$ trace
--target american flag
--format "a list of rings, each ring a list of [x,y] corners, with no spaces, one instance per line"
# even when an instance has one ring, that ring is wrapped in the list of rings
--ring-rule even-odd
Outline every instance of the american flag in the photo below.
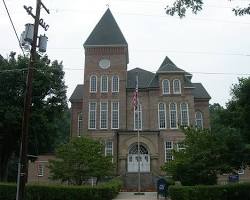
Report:
[[[132,103],[132,107],[133,105],[134,110],[137,110],[138,100],[138,74],[136,77],[136,85],[135,90],[133,94]]]

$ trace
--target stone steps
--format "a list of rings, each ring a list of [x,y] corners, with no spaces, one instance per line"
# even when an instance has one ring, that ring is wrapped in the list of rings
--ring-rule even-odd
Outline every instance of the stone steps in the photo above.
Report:
[[[141,191],[146,191],[151,192],[156,191],[156,184],[154,176],[153,177],[152,173],[146,173],[142,172],[140,175],[141,185]],[[128,191],[132,192],[133,191],[137,191],[138,189],[138,173],[127,173],[123,176],[124,186],[123,191]]]

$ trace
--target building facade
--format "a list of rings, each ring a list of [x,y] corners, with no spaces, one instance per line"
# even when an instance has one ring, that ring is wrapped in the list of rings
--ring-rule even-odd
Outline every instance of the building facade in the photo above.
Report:
[[[116,166],[117,173],[125,178],[138,171],[138,160],[137,135],[139,129],[140,137],[140,170],[144,175],[152,178],[163,174],[159,168],[166,162],[173,159],[172,153],[172,149],[178,149],[182,148],[180,142],[184,139],[184,135],[180,129],[180,126],[197,126],[203,128],[209,128],[209,109],[208,111],[210,97],[201,83],[192,83],[192,74],[189,73],[179,68],[166,56],[160,67],[156,68],[156,74],[139,68],[127,70],[127,66],[129,62],[128,45],[109,8],[102,17],[84,44],[85,54],[84,83],[76,86],[75,90],[70,98],[71,106],[71,137],[83,137],[85,136],[105,141],[105,154],[113,156],[113,161]],[[138,77],[138,94],[139,104],[136,112],[133,107],[133,97],[136,86],[136,77]]]

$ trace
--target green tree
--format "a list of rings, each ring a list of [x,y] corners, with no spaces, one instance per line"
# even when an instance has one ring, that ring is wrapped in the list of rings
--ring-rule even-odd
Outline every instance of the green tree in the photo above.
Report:
[[[166,8],[166,13],[172,16],[176,14],[181,18],[186,16],[186,11],[189,10],[190,10],[195,14],[202,10],[204,2],[204,0],[175,0],[172,6],[167,5]],[[245,15],[249,15],[250,13],[250,3],[249,6],[245,8],[235,8],[232,10],[235,14],[236,15],[240,16]],[[228,0],[230,1],[232,0]]]
[[[64,113],[68,111],[66,96],[66,87],[64,81],[64,75],[62,63],[55,61],[51,63],[47,56],[39,58],[35,64],[32,99],[32,107],[31,118],[29,128],[29,146],[28,153],[37,155],[41,153],[52,152],[56,144],[56,138],[65,131],[69,131],[69,123],[66,119]],[[0,181],[5,180],[6,181],[8,173],[8,163],[15,152],[18,156],[19,148],[19,142],[21,130],[24,96],[24,90],[26,81],[27,69],[29,59],[26,57],[19,56],[15,59],[15,53],[11,53],[10,57],[7,60],[0,55]],[[64,121],[65,126],[61,128],[59,126],[61,121]]]
[[[68,182],[69,184],[80,185],[84,184],[86,180],[92,177],[96,177],[98,182],[101,178],[112,175],[114,171],[114,167],[112,162],[112,158],[104,155],[104,146],[98,141],[85,137],[80,138],[72,138],[69,143],[60,146],[56,151],[56,160],[49,160],[49,165],[50,171],[52,175],[50,178],[53,180],[60,180],[63,182]]]
[[[246,78],[240,78],[238,79],[239,83],[233,85],[233,86],[231,90],[232,99],[226,104],[227,112],[227,116],[225,121],[223,122],[225,126],[227,126],[235,128],[239,130],[239,131],[242,135],[245,141],[250,144],[250,125],[249,121],[250,117],[250,77]]]
[[[249,165],[249,151],[246,147],[237,131],[233,129],[221,129],[219,133],[213,133],[209,130],[204,130],[198,129],[188,128],[184,130],[186,137],[184,141],[185,150],[181,151],[174,151],[174,160],[167,163],[161,169],[166,172],[168,175],[172,175],[174,180],[179,181],[184,185],[211,184],[216,184],[217,180],[217,175],[224,173],[233,173],[242,167]]]

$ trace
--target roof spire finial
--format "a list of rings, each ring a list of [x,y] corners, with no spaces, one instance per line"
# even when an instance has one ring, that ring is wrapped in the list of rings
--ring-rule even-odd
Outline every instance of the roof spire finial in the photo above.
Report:
[[[109,9],[110,5],[108,2],[106,5],[107,9]]]

